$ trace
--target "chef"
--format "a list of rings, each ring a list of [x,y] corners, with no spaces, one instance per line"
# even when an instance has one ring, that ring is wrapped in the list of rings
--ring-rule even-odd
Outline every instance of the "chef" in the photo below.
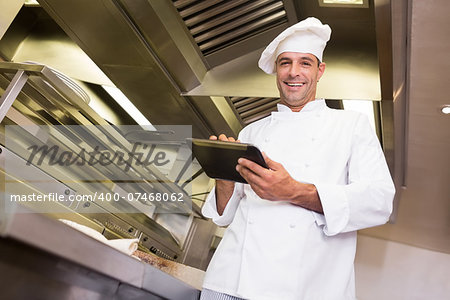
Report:
[[[330,27],[311,17],[288,28],[275,38],[263,52],[259,61],[259,67],[268,74],[276,74],[276,83],[280,93],[280,100],[276,112],[244,128],[239,135],[239,141],[253,144],[263,151],[269,170],[241,157],[236,168],[249,184],[244,184],[218,180],[208,197],[202,210],[203,214],[220,226],[228,226],[206,272],[201,299],[340,300],[355,300],[354,264],[357,230],[386,223],[390,215],[395,189],[379,142],[366,117],[360,113],[327,108],[324,99],[315,99],[317,83],[325,71],[325,63],[321,61],[323,52],[331,33]],[[218,139],[235,141],[222,134]]]

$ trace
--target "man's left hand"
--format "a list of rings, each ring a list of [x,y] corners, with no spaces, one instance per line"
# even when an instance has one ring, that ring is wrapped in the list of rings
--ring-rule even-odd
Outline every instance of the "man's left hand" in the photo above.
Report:
[[[250,185],[256,194],[263,199],[275,201],[288,201],[295,205],[301,206],[308,209],[321,213],[323,213],[323,209],[316,189],[314,185],[299,182],[292,178],[283,165],[272,160],[263,153],[265,161],[269,169],[264,168],[256,163],[244,158],[239,159],[236,169],[241,175]]]
[[[240,158],[238,161],[237,170],[241,175],[251,186],[257,195],[266,200],[290,200],[294,195],[295,188],[298,188],[298,182],[294,180],[283,166],[283,165],[270,159],[263,153],[265,161],[269,169],[260,166],[254,162],[244,158]]]

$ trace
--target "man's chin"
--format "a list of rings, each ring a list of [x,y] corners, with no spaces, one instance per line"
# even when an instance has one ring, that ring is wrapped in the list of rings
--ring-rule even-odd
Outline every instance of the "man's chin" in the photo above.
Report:
[[[302,109],[306,104],[314,100],[315,99],[310,100],[306,99],[286,99],[286,98],[282,100],[284,101],[280,101],[280,104],[282,104],[289,107],[290,109],[294,111],[298,111]]]
[[[286,99],[282,102],[286,103],[284,104],[292,107],[302,106],[305,105],[308,101],[304,99],[294,98],[296,99]]]

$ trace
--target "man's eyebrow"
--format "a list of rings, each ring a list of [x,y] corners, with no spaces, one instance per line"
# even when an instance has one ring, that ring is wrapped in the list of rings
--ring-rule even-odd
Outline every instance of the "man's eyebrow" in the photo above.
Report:
[[[291,59],[287,57],[282,57],[278,59],[278,62],[285,61],[290,61]]]
[[[315,62],[314,59],[310,58],[311,57],[303,56],[305,57],[301,57],[301,59],[310,61],[311,62]]]
[[[303,56],[298,59],[302,60],[306,60],[313,63],[316,61],[312,58],[307,56]],[[287,57],[280,57],[277,62],[286,61],[292,61],[292,59]]]

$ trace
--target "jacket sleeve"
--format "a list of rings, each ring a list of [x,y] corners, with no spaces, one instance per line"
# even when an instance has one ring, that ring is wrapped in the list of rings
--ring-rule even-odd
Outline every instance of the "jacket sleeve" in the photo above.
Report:
[[[235,183],[235,187],[232,195],[224,210],[223,214],[219,215],[217,211],[215,191],[215,186],[211,191],[208,196],[202,208],[202,213],[206,218],[211,218],[213,222],[219,226],[226,226],[230,224],[234,218],[235,214],[240,202],[244,195],[244,184],[240,183]],[[238,139],[242,142],[248,142],[247,135],[247,128],[244,128],[239,134]]]
[[[351,146],[351,153],[348,162],[348,179],[346,185],[342,185],[322,183],[315,183],[322,204],[324,215],[314,213],[317,224],[324,225],[323,229],[325,234],[331,236],[343,232],[353,231],[383,224],[387,222],[392,211],[395,188],[381,147],[374,131],[365,116],[361,116],[357,119]]]
[[[229,201],[226,206],[224,211],[222,215],[219,215],[217,211],[215,191],[215,186],[211,191],[208,196],[202,208],[202,213],[205,217],[210,218],[214,221],[213,222],[219,226],[227,226],[232,222],[241,198],[243,197],[243,184],[239,183],[236,183],[233,193]]]

